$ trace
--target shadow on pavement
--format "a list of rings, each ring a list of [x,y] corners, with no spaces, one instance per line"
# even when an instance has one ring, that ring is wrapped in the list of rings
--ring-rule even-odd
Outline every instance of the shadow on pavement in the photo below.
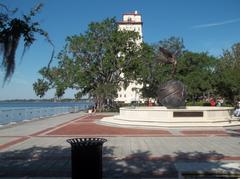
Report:
[[[64,148],[57,146],[56,146],[46,148],[42,147],[32,147],[27,149],[21,150],[16,150],[4,152],[0,152],[0,177],[4,176],[4,177],[8,176],[14,177],[33,176],[70,176],[70,159],[71,161],[70,155],[71,151],[70,148]]]
[[[176,169],[174,165],[177,162],[205,162],[214,164],[214,167],[218,168],[222,164],[221,159],[225,158],[223,155],[212,151],[208,153],[197,152],[184,153],[186,152],[176,152],[174,156],[166,155],[159,157],[151,155],[151,152],[147,151],[140,151],[140,150],[135,153],[126,157],[127,158],[120,159],[104,160],[106,166],[104,173],[108,175],[105,176],[111,176],[116,178],[121,177],[121,178],[130,177],[149,177],[153,178],[166,177],[177,177],[177,173]]]
[[[179,161],[194,162],[207,162],[214,163],[216,168],[220,166],[222,162],[221,161],[224,157],[223,155],[214,151],[211,151],[207,153],[197,152],[199,151],[187,153],[179,151],[173,156],[168,155],[160,156],[153,156],[150,151],[142,151],[140,150],[135,152],[130,155],[119,158],[114,154],[115,147],[103,147],[103,177],[120,178],[125,178],[132,177],[136,178],[147,177],[158,178],[162,176],[167,176],[176,177],[177,175],[174,164]],[[36,177],[34,176],[43,177],[70,177],[71,173],[71,152],[70,148],[64,148],[56,146],[46,148],[42,147],[34,147],[22,150],[18,150],[3,152],[0,153],[0,177]]]

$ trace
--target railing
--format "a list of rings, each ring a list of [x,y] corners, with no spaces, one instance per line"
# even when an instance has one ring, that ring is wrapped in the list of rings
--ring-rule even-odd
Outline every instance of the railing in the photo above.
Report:
[[[85,109],[84,108],[80,106],[76,106],[72,107],[58,107],[40,108],[32,108],[16,109],[4,110],[0,110],[0,125],[11,123],[28,120],[43,118],[52,116],[56,116],[62,114],[77,112],[78,112]]]

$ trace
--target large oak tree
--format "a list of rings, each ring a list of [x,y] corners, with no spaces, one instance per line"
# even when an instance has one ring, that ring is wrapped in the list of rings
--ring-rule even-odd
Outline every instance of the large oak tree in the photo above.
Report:
[[[82,34],[67,37],[66,42],[66,46],[58,56],[58,65],[51,68],[46,67],[40,70],[40,74],[44,77],[33,84],[36,95],[43,96],[45,92],[52,88],[57,89],[55,94],[58,98],[62,96],[67,88],[72,88],[78,90],[76,97],[81,97],[84,95],[89,95],[96,103],[98,108],[102,109],[106,103],[113,100],[117,95],[117,91],[122,83],[127,87],[129,83],[134,77],[134,72],[138,64],[141,48],[141,46],[135,42],[140,38],[138,32],[126,31],[119,31],[117,22],[116,22],[115,18],[107,19],[100,22],[90,23],[86,32]]]

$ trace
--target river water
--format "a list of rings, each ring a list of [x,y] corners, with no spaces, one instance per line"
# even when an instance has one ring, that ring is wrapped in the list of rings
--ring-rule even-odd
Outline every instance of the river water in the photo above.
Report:
[[[73,112],[77,112],[82,110],[86,110],[92,104],[89,102],[84,101],[76,102],[44,102],[40,101],[42,102],[0,102],[0,126],[8,124],[16,123],[18,122],[31,120],[48,117]]]

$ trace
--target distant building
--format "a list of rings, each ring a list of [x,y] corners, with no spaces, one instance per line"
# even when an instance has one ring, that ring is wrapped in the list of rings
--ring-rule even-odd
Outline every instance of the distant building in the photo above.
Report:
[[[143,25],[142,19],[140,13],[139,15],[137,11],[136,11],[132,13],[127,13],[123,14],[123,18],[121,22],[120,20],[118,23],[120,31],[121,30],[125,30],[134,31],[138,32],[141,38],[135,43],[142,43],[143,41],[142,25]]]
[[[139,33],[140,37],[140,39],[135,43],[139,44],[143,42],[143,38],[142,27],[143,23],[141,17],[141,15],[136,11],[132,13],[127,13],[123,14],[123,20],[118,22],[119,28],[120,30],[124,30],[135,31]],[[131,82],[128,87],[125,90],[122,86],[120,91],[118,91],[118,96],[115,101],[120,101],[126,103],[130,103],[133,101],[139,101],[143,102],[143,98],[142,100],[141,95],[139,92],[139,90],[144,86],[140,84],[135,83],[137,82]],[[123,74],[122,74],[123,76],[125,75]]]

